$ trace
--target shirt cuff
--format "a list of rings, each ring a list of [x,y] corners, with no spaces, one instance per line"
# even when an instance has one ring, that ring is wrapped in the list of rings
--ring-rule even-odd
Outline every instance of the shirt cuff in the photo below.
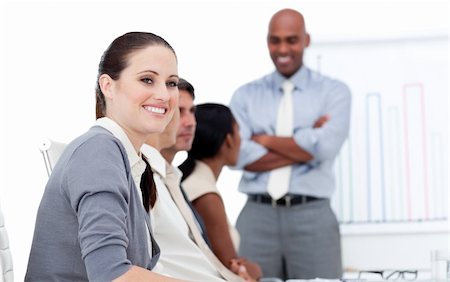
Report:
[[[306,129],[299,130],[293,137],[298,146],[305,150],[314,156],[314,158],[316,157],[318,153],[317,146],[319,140],[319,136],[323,129],[319,128],[304,128]]]

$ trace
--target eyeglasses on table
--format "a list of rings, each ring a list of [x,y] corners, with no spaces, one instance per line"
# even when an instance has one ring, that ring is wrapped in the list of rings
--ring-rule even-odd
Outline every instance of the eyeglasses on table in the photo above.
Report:
[[[418,271],[416,270],[363,270],[358,272],[358,279],[367,279],[374,278],[374,275],[385,280],[400,280],[398,279],[407,280],[415,280],[417,279]]]

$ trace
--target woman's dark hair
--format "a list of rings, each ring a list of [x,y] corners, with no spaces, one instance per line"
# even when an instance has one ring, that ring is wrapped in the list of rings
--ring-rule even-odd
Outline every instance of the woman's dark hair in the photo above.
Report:
[[[145,157],[143,157],[144,162],[146,163],[146,167],[144,173],[143,173],[141,178],[140,187],[142,195],[143,200],[143,204],[146,211],[149,212],[151,206],[152,207],[153,207],[155,203],[157,198],[157,194],[156,185],[154,181],[153,174],[152,170],[150,165]]]
[[[191,149],[188,152],[188,157],[178,168],[183,172],[182,181],[192,173],[195,167],[195,160],[200,160],[212,157],[216,155],[220,149],[226,138],[227,134],[240,134],[233,131],[233,126],[236,122],[230,109],[225,105],[213,103],[197,104],[195,114],[197,125],[195,135]]]
[[[151,46],[157,45],[166,47],[173,52],[176,58],[175,51],[168,42],[161,37],[152,33],[142,32],[129,32],[117,38],[111,43],[102,56],[99,64],[96,88],[96,117],[97,119],[105,116],[106,110],[106,106],[104,94],[102,92],[98,80],[102,74],[107,74],[114,80],[119,79],[121,73],[128,65],[129,55],[138,50]]]

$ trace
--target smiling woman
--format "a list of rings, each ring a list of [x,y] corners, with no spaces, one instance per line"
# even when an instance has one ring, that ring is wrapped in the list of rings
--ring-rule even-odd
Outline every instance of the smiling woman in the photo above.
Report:
[[[179,281],[151,272],[159,257],[159,248],[153,238],[148,212],[151,205],[148,195],[155,192],[138,189],[146,165],[139,155],[140,147],[151,133],[162,131],[172,117],[178,96],[177,81],[177,63],[174,50],[164,39],[151,33],[131,32],[115,39],[104,53],[99,68],[97,90],[97,122],[90,130],[73,141],[67,146],[51,174],[39,207],[32,246],[25,281],[139,281],[139,279],[165,281]],[[156,113],[147,109],[158,108]]]
[[[127,126],[134,127],[134,131],[146,133],[143,127],[148,127],[147,131],[156,132],[162,132],[171,119],[178,100],[178,90],[177,85],[178,81],[176,56],[174,51],[170,45],[163,43],[154,44],[142,47],[139,41],[146,41],[145,37],[140,38],[140,33],[129,33],[135,34],[136,40],[135,46],[127,46],[124,37],[116,40],[119,47],[117,52],[125,52],[129,48],[132,56],[125,61],[125,57],[112,53],[104,53],[100,67],[96,93],[97,100],[96,111],[97,118],[105,116],[115,116],[119,119],[126,121]],[[169,58],[174,56],[175,60],[166,60]],[[132,133],[131,128],[125,130]],[[130,65],[125,68],[126,64]]]

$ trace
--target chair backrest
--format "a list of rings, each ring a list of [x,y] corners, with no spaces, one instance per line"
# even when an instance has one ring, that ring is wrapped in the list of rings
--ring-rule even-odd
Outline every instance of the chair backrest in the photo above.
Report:
[[[43,156],[48,176],[50,176],[51,173],[57,161],[66,147],[66,143],[57,142],[53,140],[46,138],[44,139],[43,139],[39,145],[39,148]]]
[[[9,241],[7,232],[5,227],[3,214],[0,207],[0,281],[9,282],[14,282],[13,272],[13,268],[12,257],[9,246]]]

